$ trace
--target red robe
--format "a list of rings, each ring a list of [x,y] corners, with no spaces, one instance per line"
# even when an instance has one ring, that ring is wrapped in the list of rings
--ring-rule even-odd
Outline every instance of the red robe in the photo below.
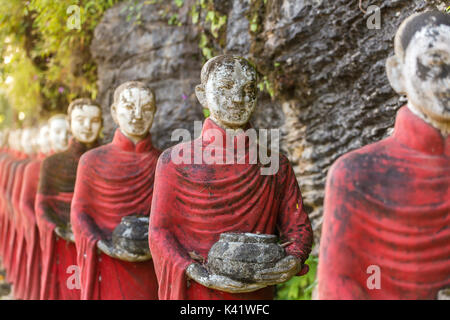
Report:
[[[35,201],[35,209],[36,219],[39,231],[42,261],[41,288],[40,300],[80,300],[80,289],[76,287],[76,282],[72,281],[77,264],[75,244],[57,236],[54,230],[56,226],[66,226],[70,221],[70,209],[75,183],[77,166],[81,155],[89,148],[72,138],[68,150],[48,157],[42,162],[39,185]]]
[[[82,300],[102,300],[121,299],[130,300],[137,299],[142,300],[157,299],[157,283],[152,261],[134,263],[112,258],[97,251],[97,241],[101,239],[110,238],[113,230],[121,221],[122,217],[134,214],[149,216],[152,197],[155,166],[160,152],[152,146],[150,135],[135,145],[117,129],[112,142],[88,152],[81,158],[78,170],[74,197],[71,210],[71,219],[76,241],[78,253],[78,264],[81,269]]]
[[[34,300],[38,300],[40,296],[41,258],[41,251],[39,241],[39,232],[37,226],[34,208],[38,184],[41,164],[44,156],[40,155],[29,163],[25,169],[24,174],[24,178],[20,200],[20,211],[23,216],[22,222],[25,232],[27,258],[26,271],[26,282],[27,294],[24,299]]]
[[[29,162],[29,159],[24,159],[18,163],[15,174],[13,187],[11,196],[13,211],[13,222],[16,234],[14,243],[12,246],[12,251],[13,259],[11,265],[11,272],[12,282],[14,285],[14,295],[16,299],[25,299],[27,291],[26,284],[26,273],[27,257],[25,237],[25,232],[27,232],[24,227],[22,221],[22,214],[20,210],[20,199],[25,169]],[[25,158],[26,156],[22,154],[21,158]]]
[[[202,154],[206,148],[217,148],[216,152],[222,151],[224,159],[226,154],[226,133],[210,119],[205,119],[201,137],[193,141],[177,145],[163,152],[158,162],[155,180],[155,192],[151,212],[149,242],[159,283],[159,299],[273,299],[274,291],[272,286],[250,293],[232,294],[207,288],[192,280],[188,283],[185,271],[188,265],[194,262],[187,253],[194,252],[206,259],[209,250],[223,232],[248,232],[268,234],[278,233],[282,241],[293,241],[286,249],[287,254],[297,256],[303,263],[311,252],[312,238],[312,231],[309,219],[303,208],[301,193],[293,170],[286,157],[279,155],[279,171],[273,175],[260,175],[261,164],[249,164],[249,145],[247,139],[245,151],[245,164],[205,164],[213,162],[210,156],[205,157],[203,164],[175,164],[171,157],[173,148],[176,154],[181,154],[182,150],[190,154],[191,163],[194,163],[194,144],[198,144]],[[234,152],[236,162],[236,149],[238,140],[242,141],[244,134],[235,138],[234,149],[230,146],[228,150]],[[217,145],[213,134],[219,134]]]
[[[340,158],[331,168],[328,175],[324,211],[324,221],[319,260],[318,277],[319,299],[435,299],[439,288],[450,287],[450,137],[445,138],[435,129],[413,114],[406,106],[398,111],[393,136],[349,153]],[[380,277],[380,289],[374,288],[378,273]],[[380,272],[370,269],[369,266],[378,266]]]
[[[4,228],[2,238],[2,252],[3,264],[4,268],[8,271],[9,267],[10,255],[10,249],[9,240],[12,233],[12,226],[10,222],[11,218],[11,205],[10,200],[11,178],[14,177],[14,173],[16,168],[16,163],[17,159],[12,151],[10,151],[10,155],[5,164],[5,175],[2,180],[2,205]],[[7,273],[6,278],[9,279],[9,273]]]
[[[7,247],[7,237],[9,220],[5,210],[7,210],[6,203],[6,185],[9,178],[10,167],[14,158],[12,156],[10,150],[5,150],[0,160],[0,255],[3,261],[2,262],[4,268],[5,266],[5,251]]]
[[[17,152],[13,152],[13,159],[10,165],[8,179],[5,190],[5,205],[6,209],[5,211],[7,223],[7,229],[5,243],[5,254],[4,258],[5,262],[5,268],[7,272],[7,281],[15,285],[14,294],[18,299],[17,293],[19,288],[17,284],[17,254],[18,250],[17,248],[20,242],[17,231],[17,217],[14,201],[14,192],[18,185],[21,184],[22,174],[23,154]]]

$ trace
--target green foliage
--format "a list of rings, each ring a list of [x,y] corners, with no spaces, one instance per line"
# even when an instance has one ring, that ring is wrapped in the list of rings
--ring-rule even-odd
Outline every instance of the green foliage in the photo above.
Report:
[[[447,6],[446,12],[449,13],[450,13],[450,5],[448,8]]]
[[[0,72],[1,82],[0,86],[12,107],[17,111],[25,113],[26,117],[36,119],[43,114],[65,111],[69,101],[78,96],[86,96],[95,98],[97,94],[96,82],[97,74],[96,66],[90,55],[89,48],[93,35],[94,30],[106,10],[121,0],[32,0],[28,1],[14,0],[0,0],[0,22],[2,26],[0,30],[0,52],[3,62],[0,66]],[[72,28],[68,21],[79,21],[79,28]],[[73,5],[76,10],[67,10]]]
[[[259,28],[259,19],[258,14],[255,13],[251,19],[250,20],[250,31],[254,33],[257,33]]]
[[[175,3],[178,8],[181,8],[184,4],[184,0],[174,0]]]
[[[311,300],[312,296],[312,292],[317,284],[316,277],[317,272],[318,258],[314,256],[310,256],[306,262],[309,266],[309,272],[305,275],[300,277],[296,276],[291,279],[285,283],[281,284],[277,286],[277,293],[276,300]]]
[[[202,51],[203,56],[207,59],[209,59],[213,57],[213,53],[212,49],[207,45],[209,45],[209,41],[206,35],[205,34],[201,34],[200,36],[199,47]]]
[[[272,98],[274,97],[275,93],[274,88],[270,81],[269,81],[267,76],[264,76],[261,81],[257,85],[260,91],[267,91]]]
[[[205,21],[206,23],[210,22],[210,30],[212,34],[215,38],[219,38],[219,30],[225,25],[227,20],[227,16],[225,15],[221,15],[217,12],[213,10],[211,10],[207,12]]]
[[[209,59],[217,54],[216,43],[221,43],[221,37],[225,32],[228,17],[215,10],[214,4],[214,0],[198,0],[190,7],[190,13],[193,24],[199,26],[200,35],[199,42],[199,46],[205,59]]]
[[[174,14],[169,18],[168,23],[169,25],[173,25],[180,26],[183,24],[178,20],[178,14]]]

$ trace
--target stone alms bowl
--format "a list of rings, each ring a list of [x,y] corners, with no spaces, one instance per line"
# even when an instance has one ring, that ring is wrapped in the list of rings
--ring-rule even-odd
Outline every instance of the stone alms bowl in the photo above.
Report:
[[[122,217],[121,223],[114,229],[112,235],[112,239],[113,245],[122,249],[128,252],[139,255],[146,255],[150,253],[148,239],[149,217],[133,215]]]
[[[228,277],[240,281],[250,283],[255,282],[254,278],[255,272],[274,267],[277,262],[285,257],[285,250],[277,242],[277,236],[265,234],[241,233],[222,233],[218,241],[210,249],[208,256],[207,268],[211,273]]]

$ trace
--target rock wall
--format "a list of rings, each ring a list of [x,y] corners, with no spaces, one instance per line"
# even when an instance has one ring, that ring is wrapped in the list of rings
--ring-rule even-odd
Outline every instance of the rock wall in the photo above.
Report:
[[[333,1],[313,0],[211,0],[216,11],[227,16],[227,24],[213,45],[215,53],[235,53],[246,57],[254,62],[273,90],[273,100],[266,91],[261,93],[259,107],[252,121],[257,128],[280,128],[282,133],[281,149],[288,155],[294,167],[303,195],[306,208],[313,222],[317,240],[320,236],[321,219],[325,180],[328,168],[342,154],[386,137],[393,125],[396,111],[407,100],[396,95],[389,86],[384,67],[386,58],[393,54],[393,39],[398,25],[411,13],[432,8],[445,9],[445,1],[403,0],[381,1],[377,0],[361,1],[362,9],[374,4],[380,7],[381,24],[379,29],[368,29],[367,20],[374,14],[364,13],[359,9],[359,0],[337,0]],[[99,68],[99,99],[105,109],[105,130],[106,140],[110,139],[114,128],[109,112],[114,87],[127,80],[143,80],[156,89],[158,111],[152,131],[154,144],[163,149],[177,143],[170,140],[170,132],[177,127],[193,130],[193,121],[203,119],[202,110],[195,97],[194,88],[199,82],[200,69],[204,60],[198,43],[205,26],[193,24],[189,13],[196,0],[186,0],[181,8],[166,3],[173,1],[154,1],[141,7],[141,25],[129,20],[128,2],[121,3],[107,12],[95,31],[95,38],[90,48]],[[168,17],[177,14],[177,25],[169,25]]]

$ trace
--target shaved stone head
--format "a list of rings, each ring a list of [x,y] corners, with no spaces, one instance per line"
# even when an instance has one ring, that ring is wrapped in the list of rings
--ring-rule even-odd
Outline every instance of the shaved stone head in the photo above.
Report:
[[[411,41],[417,33],[426,27],[436,27],[442,25],[446,26],[450,26],[450,15],[439,11],[429,11],[425,12],[417,13],[409,17],[403,21],[398,30],[396,34],[395,41],[395,51],[397,56],[404,59],[406,51]]]

